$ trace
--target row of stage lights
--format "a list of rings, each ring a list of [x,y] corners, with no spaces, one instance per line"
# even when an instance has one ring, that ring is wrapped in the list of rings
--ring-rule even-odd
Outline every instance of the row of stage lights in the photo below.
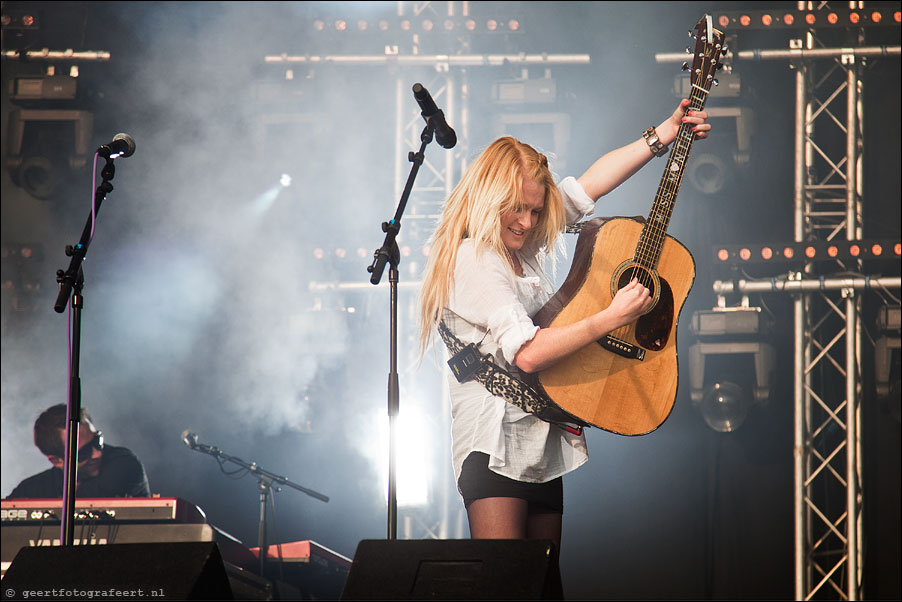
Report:
[[[328,259],[341,261],[362,259],[366,260],[372,258],[374,251],[363,248],[351,249],[340,247],[328,250],[321,247],[318,247],[312,250],[312,257],[317,260],[324,261]],[[429,246],[419,247],[419,251],[414,251],[410,246],[404,245],[399,247],[400,257],[410,257],[416,255],[420,255],[424,257],[428,257],[430,250]]]
[[[851,259],[873,260],[888,259],[899,259],[902,255],[902,243],[890,240],[876,240],[872,241],[853,241],[774,244],[740,245],[725,245],[714,248],[715,261],[724,264],[729,263],[738,264],[798,261],[817,261]],[[339,247],[328,250],[318,246],[311,253],[314,259],[324,261],[328,259],[336,260],[369,259],[373,251],[364,248],[350,249]],[[405,244],[399,248],[402,258],[417,255],[428,257],[431,249],[428,245],[415,250]]]
[[[0,25],[5,28],[35,29],[38,25],[38,21],[35,15],[27,12],[25,13],[3,13],[0,17]]]
[[[774,29],[799,28],[885,26],[899,25],[902,20],[902,15],[898,9],[864,9],[858,10],[839,9],[835,10],[799,11],[749,11],[722,13],[715,13],[715,22],[721,29]]]
[[[899,259],[902,254],[902,243],[889,240],[876,240],[872,241],[850,241],[777,244],[743,245],[727,245],[715,247],[715,261],[722,264],[738,264],[810,261],[820,261],[858,259],[866,260],[889,259]]]
[[[520,21],[516,19],[488,19],[478,21],[472,18],[449,18],[438,20],[427,18],[416,21],[402,18],[398,20],[381,19],[377,21],[338,19],[328,21],[321,19],[313,20],[313,29],[318,32],[334,31],[341,32],[347,32],[351,31],[362,32],[376,31],[383,32],[395,32],[399,31],[416,33],[423,32],[445,32],[449,33],[464,31],[470,33],[520,32],[521,26]]]

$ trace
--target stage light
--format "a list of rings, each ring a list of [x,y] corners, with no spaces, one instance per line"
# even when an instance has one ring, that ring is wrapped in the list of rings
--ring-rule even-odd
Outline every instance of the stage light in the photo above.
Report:
[[[794,249],[790,247],[786,247],[783,251],[783,256],[788,259],[792,259],[794,256]]]
[[[786,13],[783,17],[783,23],[788,26],[791,26],[794,22],[794,17],[792,14]]]
[[[704,194],[711,195],[720,193],[731,178],[732,169],[727,164],[719,155],[711,153],[701,153],[690,162],[687,168],[687,175],[690,182],[695,188]]]
[[[860,20],[860,15],[854,12],[849,14],[849,19],[852,24],[858,24]]]
[[[422,26],[423,30],[428,31],[432,31],[434,27],[434,23],[431,20],[427,19],[422,22]]]
[[[809,25],[814,25],[816,21],[816,16],[812,13],[807,13],[805,16],[805,22]]]
[[[827,253],[829,257],[833,258],[837,257],[838,253],[838,249],[835,245],[830,245],[827,249]]]
[[[396,467],[396,489],[397,503],[399,507],[409,507],[422,506],[429,502],[430,483],[434,480],[433,472],[434,462],[431,451],[434,447],[430,427],[431,423],[420,409],[416,399],[406,399],[397,416],[395,425]],[[378,414],[374,414],[366,423],[377,427],[368,429],[369,436],[373,438],[365,447],[365,453],[378,468],[377,472],[381,483],[388,484],[389,425],[387,417],[383,415],[384,410]],[[387,485],[383,490],[386,502],[388,497]]]
[[[447,31],[451,31],[455,28],[455,24],[453,20],[449,19],[446,19],[443,24],[444,29]]]
[[[86,111],[66,109],[29,109],[15,109],[10,112],[8,142],[9,153],[6,159],[6,166],[13,182],[37,199],[48,200],[69,192],[69,188],[81,170],[87,167],[93,132],[93,114]],[[75,100],[75,79],[67,76],[37,78],[38,85],[16,81],[13,102],[26,102],[30,105]]]
[[[811,246],[807,246],[804,251],[807,258],[814,258],[816,254],[816,250],[815,247]]]
[[[381,31],[387,31],[389,28],[389,24],[387,20],[383,19],[379,21],[378,26]]]
[[[409,31],[411,28],[411,23],[410,21],[405,19],[400,22],[400,28],[405,31]]]
[[[725,28],[729,26],[730,24],[730,19],[727,15],[722,15],[718,17],[718,23],[721,28]]]
[[[497,21],[493,19],[489,19],[487,22],[486,27],[488,31],[496,31],[498,27],[498,23]]]
[[[27,14],[22,17],[21,22],[24,27],[32,27],[35,23],[35,19],[33,15]]]
[[[315,248],[313,251],[313,257],[318,260],[322,260],[325,256],[325,251],[321,248]]]
[[[475,20],[471,19],[467,19],[465,22],[465,28],[469,31],[475,31],[476,27],[476,23]]]
[[[768,260],[772,258],[773,256],[773,250],[769,247],[763,247],[761,250],[761,255],[763,259]]]
[[[879,11],[874,11],[871,15],[871,21],[876,24],[880,23],[882,19],[882,13],[878,12]]]
[[[773,21],[773,17],[769,14],[764,14],[761,18],[762,23],[764,26],[768,26],[772,25]]]
[[[325,25],[324,21],[318,19],[313,22],[314,28],[317,31],[324,31],[325,27]]]
[[[698,311],[693,314],[690,329],[699,339],[689,348],[690,399],[709,427],[720,432],[732,432],[741,426],[756,403],[766,403],[770,396],[770,382],[775,363],[774,347],[765,341],[769,330],[762,317],[760,308],[740,307]]]
[[[882,245],[878,244],[873,244],[871,250],[872,254],[876,257],[880,257],[882,255],[883,249]]]
[[[861,256],[860,255],[860,247],[854,244],[849,247],[849,252],[850,256],[855,257]]]
[[[714,430],[720,432],[733,432],[744,423],[753,404],[744,390],[738,384],[729,381],[715,383],[707,389],[703,398],[698,407],[707,425]]]
[[[827,20],[831,25],[835,25],[839,20],[839,18],[837,14],[833,12],[829,13],[828,12]]]
[[[339,31],[345,31],[347,28],[347,22],[343,20],[340,19],[335,21],[335,29]]]
[[[519,21],[515,19],[512,19],[508,21],[508,29],[511,31],[518,31],[520,26],[520,25]]]
[[[744,15],[740,16],[739,21],[740,25],[744,27],[748,26],[751,22],[751,17],[747,15]]]

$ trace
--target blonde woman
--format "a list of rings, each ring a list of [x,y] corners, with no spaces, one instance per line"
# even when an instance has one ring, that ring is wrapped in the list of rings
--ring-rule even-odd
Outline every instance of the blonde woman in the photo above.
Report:
[[[658,140],[645,136],[598,159],[579,179],[569,177],[555,184],[546,157],[526,144],[509,137],[497,139],[470,166],[450,196],[431,242],[432,246],[420,296],[421,351],[428,346],[441,320],[463,344],[475,343],[483,354],[491,354],[502,367],[529,373],[539,371],[610,332],[637,319],[652,306],[649,291],[635,280],[617,293],[609,307],[574,324],[560,328],[540,329],[530,319],[555,293],[543,270],[544,253],[552,249],[564,226],[594,212],[596,200],[619,186],[657,154],[674,140],[682,122],[691,123],[698,139],[708,137],[707,113],[687,111],[688,101],[684,99],[671,116],[654,129]],[[563,504],[562,477],[588,460],[585,438],[535,417],[489,392],[474,379],[462,383],[449,375],[452,412],[452,452],[455,478],[467,509],[471,538],[550,539],[560,546]]]

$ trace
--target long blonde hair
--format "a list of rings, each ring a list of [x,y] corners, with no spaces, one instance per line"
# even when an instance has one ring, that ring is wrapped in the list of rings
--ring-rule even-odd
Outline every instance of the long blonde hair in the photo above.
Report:
[[[454,273],[459,245],[463,239],[472,238],[478,254],[487,249],[497,252],[513,271],[512,259],[504,246],[501,236],[501,216],[523,208],[522,182],[526,178],[543,186],[545,190],[544,205],[536,226],[528,232],[524,247],[552,249],[566,222],[562,199],[549,168],[547,158],[530,146],[510,137],[502,137],[491,144],[468,168],[448,199],[435,232],[430,242],[431,246],[420,293],[420,325],[419,348],[421,356],[429,344],[454,285]]]

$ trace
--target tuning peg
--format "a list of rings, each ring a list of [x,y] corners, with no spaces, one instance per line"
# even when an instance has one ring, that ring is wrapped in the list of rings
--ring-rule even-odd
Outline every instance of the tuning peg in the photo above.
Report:
[[[712,82],[715,87],[719,85],[719,83],[718,79],[714,78],[712,81]]]
[[[718,70],[722,69],[724,65],[722,62],[718,62],[715,68]]]
[[[682,71],[686,71],[690,69],[688,62],[683,62],[681,67]]]
[[[687,33],[689,37],[693,37],[694,35],[693,31],[691,30],[687,30]]]
[[[725,43],[722,48],[723,55],[729,52],[729,48]]]
[[[686,47],[686,49],[685,50],[687,55],[692,55],[693,53],[692,49],[690,47]]]

